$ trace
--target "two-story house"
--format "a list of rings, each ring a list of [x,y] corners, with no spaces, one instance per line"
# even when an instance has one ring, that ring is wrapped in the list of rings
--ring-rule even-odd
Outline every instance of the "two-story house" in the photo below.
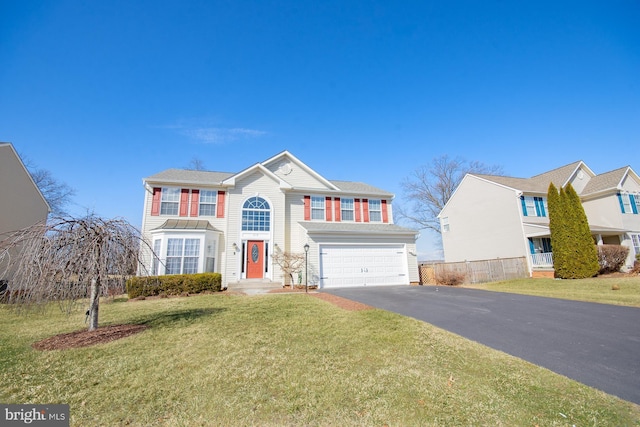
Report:
[[[553,263],[547,204],[547,191],[551,181],[558,188],[571,184],[580,196],[596,244],[618,244],[631,248],[625,267],[631,268],[636,254],[640,253],[640,178],[629,166],[597,175],[582,160],[529,178],[518,178],[467,173],[439,215],[444,253],[446,262],[455,262],[526,256],[531,275],[552,269]]]
[[[416,231],[393,224],[392,206],[393,194],[360,182],[332,181],[323,177],[290,153],[285,151],[236,173],[170,169],[144,179],[145,195],[142,231],[157,257],[146,256],[147,264],[144,273],[154,275],[206,272],[221,272],[224,288],[249,281],[284,282],[282,271],[270,256],[276,251],[291,253],[306,253],[309,284],[324,288],[346,286],[369,286],[419,283],[416,253]]]

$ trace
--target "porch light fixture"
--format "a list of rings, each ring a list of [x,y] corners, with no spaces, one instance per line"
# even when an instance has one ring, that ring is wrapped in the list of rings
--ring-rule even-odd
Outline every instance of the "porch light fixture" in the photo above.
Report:
[[[305,257],[305,293],[308,293],[308,252],[310,247],[308,243],[304,245]]]
[[[234,250],[235,251],[237,252],[238,251],[238,247],[236,243],[234,242],[232,245],[232,246]]]

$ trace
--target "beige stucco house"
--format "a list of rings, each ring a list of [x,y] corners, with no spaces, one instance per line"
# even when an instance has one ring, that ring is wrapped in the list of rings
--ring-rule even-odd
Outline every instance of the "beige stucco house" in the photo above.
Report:
[[[640,178],[629,166],[596,175],[583,161],[579,161],[529,178],[518,178],[467,173],[439,215],[444,253],[446,262],[454,262],[516,257],[526,257],[531,274],[552,269],[553,263],[546,195],[551,181],[558,188],[571,184],[580,196],[596,244],[619,244],[631,248],[624,269],[631,268],[636,254],[640,254]]]
[[[144,235],[157,255],[155,259],[147,254],[147,264],[141,273],[153,275],[206,272],[222,273],[223,288],[254,282],[283,283],[283,273],[270,257],[274,252],[305,253],[303,248],[308,244],[308,283],[322,288],[354,286],[408,285],[419,281],[416,253],[416,231],[393,224],[392,206],[393,194],[361,182],[331,181],[320,175],[287,150],[236,173],[216,172],[170,169],[144,179],[145,196],[142,226]]]
[[[36,223],[45,221],[49,212],[49,206],[11,143],[0,143],[0,240],[8,233],[27,227]]]

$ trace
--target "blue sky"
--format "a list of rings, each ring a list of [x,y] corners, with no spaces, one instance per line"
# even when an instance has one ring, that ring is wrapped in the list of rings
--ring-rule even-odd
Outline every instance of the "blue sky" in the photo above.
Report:
[[[0,0],[0,141],[12,142],[19,152],[76,190],[72,212],[81,215],[89,210],[106,217],[123,217],[140,226],[143,200],[142,178],[172,167],[186,167],[195,156],[210,170],[235,172],[287,149],[327,179],[362,181],[396,193],[395,203],[402,203],[401,182],[417,168],[444,154],[503,166],[506,175],[527,177],[581,159],[597,174],[629,164],[640,173],[640,3],[636,1],[407,1],[401,2],[311,1],[64,1]],[[432,236],[424,232],[418,245],[422,260],[438,256]]]

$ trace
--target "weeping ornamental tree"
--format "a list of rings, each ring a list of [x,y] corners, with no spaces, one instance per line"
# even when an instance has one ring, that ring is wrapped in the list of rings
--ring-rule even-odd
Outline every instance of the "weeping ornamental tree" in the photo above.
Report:
[[[549,224],[553,251],[553,262],[556,277],[569,279],[593,277],[598,273],[599,266],[596,246],[592,238],[586,215],[579,197],[577,193],[569,183],[565,189],[561,188],[559,192],[551,182],[548,191]]]
[[[0,247],[0,277],[8,281],[8,290],[5,296],[5,301],[20,308],[41,307],[52,301],[59,302],[61,307],[70,313],[79,300],[89,299],[88,319],[90,331],[97,329],[100,295],[107,295],[113,291],[121,291],[126,278],[134,274],[139,261],[139,251],[141,244],[146,244],[137,229],[123,219],[105,219],[92,215],[82,218],[52,218],[45,224],[37,224],[13,233],[3,240]]]

